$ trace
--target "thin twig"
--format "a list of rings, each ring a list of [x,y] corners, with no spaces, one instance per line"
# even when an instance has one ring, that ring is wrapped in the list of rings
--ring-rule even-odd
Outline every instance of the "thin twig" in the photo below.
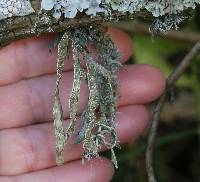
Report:
[[[174,70],[168,78],[167,80],[167,84],[166,89],[158,101],[155,107],[153,114],[151,125],[148,138],[148,142],[146,152],[146,166],[148,177],[148,181],[151,182],[155,182],[157,181],[155,175],[153,165],[153,155],[155,139],[157,130],[162,109],[164,105],[168,90],[170,89],[190,65],[191,63],[198,54],[199,54],[200,50],[200,41],[198,41],[188,54],[187,54],[181,62]]]

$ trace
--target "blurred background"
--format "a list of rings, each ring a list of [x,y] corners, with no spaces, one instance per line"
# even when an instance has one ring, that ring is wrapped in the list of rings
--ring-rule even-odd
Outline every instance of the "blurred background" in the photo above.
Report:
[[[166,103],[162,114],[157,136],[154,157],[155,169],[159,182],[200,182],[200,55],[193,63],[187,71],[178,82],[174,90],[174,101]],[[141,63],[154,65],[160,68],[167,77],[175,67],[190,50],[195,43],[200,39],[200,7],[186,16],[191,16],[179,26],[179,31],[172,31],[165,35],[162,35],[158,37],[153,37],[149,31],[149,27],[151,26],[152,20],[147,20],[141,19],[131,22],[120,22],[114,25],[128,32],[132,38],[133,44],[133,55],[129,62],[129,64]],[[117,150],[117,154],[119,163],[119,169],[117,169],[113,182],[146,182],[147,180],[145,165],[145,150],[147,142],[147,132],[136,141],[131,141],[127,144],[121,146],[121,150]],[[156,103],[153,103],[149,107],[151,111]]]

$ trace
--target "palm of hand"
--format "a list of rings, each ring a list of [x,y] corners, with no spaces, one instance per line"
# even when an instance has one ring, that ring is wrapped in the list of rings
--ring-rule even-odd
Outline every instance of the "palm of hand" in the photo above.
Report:
[[[52,109],[54,97],[53,91],[55,86],[55,67],[56,53],[49,54],[48,49],[48,44],[51,38],[49,35],[45,37],[33,38],[17,42],[10,45],[0,51],[0,98],[1,102],[0,109],[0,182],[18,181],[23,182],[61,181],[76,182],[93,181],[108,181],[112,178],[113,172],[113,167],[110,161],[104,158],[99,159],[95,159],[83,165],[81,162],[81,146],[74,144],[72,140],[69,141],[64,152],[65,160],[65,164],[60,167],[56,167],[55,162],[54,135]],[[117,128],[119,139],[122,143],[135,139],[140,135],[147,125],[149,118],[148,111],[144,105],[158,98],[164,89],[165,85],[164,78],[158,69],[147,65],[127,65],[125,70],[121,70],[119,74],[120,90],[120,94],[119,107],[117,115]],[[109,32],[120,51],[122,55],[121,63],[125,63],[131,54],[131,41],[127,34],[115,29],[110,29]],[[63,106],[68,99],[71,88],[73,75],[72,64],[69,60],[65,67],[61,97]],[[81,114],[86,104],[86,100],[87,90],[85,85],[83,85],[80,100],[79,114]],[[69,114],[68,109],[64,110],[66,123],[68,122]]]

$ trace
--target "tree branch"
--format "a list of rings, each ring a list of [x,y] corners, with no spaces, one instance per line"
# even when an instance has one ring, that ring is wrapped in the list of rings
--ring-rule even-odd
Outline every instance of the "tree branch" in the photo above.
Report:
[[[153,166],[153,154],[155,139],[156,134],[160,117],[167,95],[168,91],[172,88],[175,83],[190,65],[194,58],[199,54],[200,50],[200,41],[198,41],[188,54],[187,54],[181,62],[175,69],[169,77],[168,76],[166,89],[165,91],[158,101],[155,107],[153,114],[151,125],[148,138],[148,143],[146,151],[146,166],[148,177],[148,181],[150,182],[154,182],[158,181],[156,180],[154,171]]]
[[[103,14],[93,17],[88,16],[84,14],[80,14],[75,18],[69,19],[65,19],[63,18],[58,20],[52,17],[51,14],[43,14],[39,15],[42,17],[38,18],[38,16],[39,12],[40,12],[40,5],[41,1],[39,0],[31,0],[32,7],[35,11],[35,13],[26,16],[20,17],[13,17],[1,20],[0,21],[0,48],[14,41],[32,36],[37,36],[43,34],[45,34],[51,32],[60,32],[67,29],[81,26],[89,24],[99,23],[125,19],[132,19],[140,16],[143,17],[150,17],[150,13],[148,13],[145,11],[141,11],[136,14],[129,14],[127,13],[113,12],[110,16]]]
[[[182,2],[173,2],[170,0],[156,1],[144,0],[133,3],[124,1],[116,2],[112,1],[106,5],[106,11],[110,13],[101,12],[101,13],[97,11],[97,16],[94,12],[93,17],[92,17],[80,12],[73,18],[68,19],[63,16],[59,17],[59,19],[54,18],[51,14],[55,12],[55,7],[53,9],[41,12],[41,0],[26,0],[30,7],[31,11],[24,9],[25,10],[18,9],[18,13],[16,13],[16,10],[8,10],[6,16],[1,3],[0,6],[0,48],[8,44],[13,41],[27,37],[34,36],[51,32],[59,32],[63,31],[67,29],[94,24],[109,22],[117,20],[126,19],[133,19],[137,17],[153,17],[158,20],[154,21],[155,31],[160,31],[165,32],[172,28],[177,26],[183,19],[178,15],[192,9],[196,7],[197,3],[191,1],[185,0]],[[65,8],[64,10],[62,6],[59,11],[64,14]],[[9,6],[5,0],[5,6]],[[21,7],[26,7],[22,3]],[[157,10],[156,6],[161,7]],[[181,5],[187,3],[184,7]],[[179,8],[180,5],[183,8]],[[54,6],[57,4],[52,4]],[[13,7],[9,7],[12,8],[17,9]],[[23,16],[25,14],[29,15]],[[21,2],[20,0],[17,1]],[[10,17],[12,18],[5,18]]]

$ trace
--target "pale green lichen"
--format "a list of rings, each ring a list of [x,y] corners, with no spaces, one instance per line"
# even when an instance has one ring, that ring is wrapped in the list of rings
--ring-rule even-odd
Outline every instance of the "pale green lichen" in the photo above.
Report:
[[[80,12],[84,12],[88,15],[94,16],[98,16],[99,14],[103,14],[109,17],[109,16],[113,11],[117,11],[123,13],[128,13],[133,14],[138,12],[141,10],[145,10],[151,13],[153,17],[155,17],[154,26],[151,30],[163,32],[165,33],[173,27],[177,28],[179,24],[183,19],[178,17],[180,13],[189,8],[194,9],[198,3],[200,5],[200,0],[75,0],[42,0],[41,7],[45,10],[50,11],[48,10],[53,10],[53,16],[58,20],[63,14],[65,18],[74,18]]]
[[[200,0],[75,0],[77,1],[71,0],[42,0],[41,7],[46,10],[50,10],[54,9],[54,14],[56,19],[60,17],[63,12],[66,18],[74,18],[78,12],[78,11],[81,12],[85,11],[87,15],[93,15],[93,16],[99,13],[107,13],[111,11],[112,10],[122,12],[128,12],[132,13],[142,10],[140,9],[145,9],[150,12],[151,12],[153,16],[157,17],[162,16],[168,14],[177,14],[189,8],[195,8],[196,4],[200,4]],[[59,16],[56,15],[59,13]]]
[[[79,100],[80,90],[81,80],[82,78],[86,78],[86,75],[84,71],[81,67],[80,62],[80,58],[79,58],[77,50],[74,48],[74,44],[73,47],[73,52],[74,70],[74,80],[70,97],[69,101],[69,105],[70,119],[71,120],[69,125],[67,129],[67,135],[70,136],[75,130],[75,126],[77,118],[78,102]]]
[[[55,101],[53,110],[54,118],[55,135],[56,139],[56,161],[58,165],[62,164],[64,161],[63,156],[62,158],[62,153],[64,149],[65,143],[65,134],[63,124],[63,111],[59,95],[59,91],[60,81],[61,80],[64,67],[64,61],[66,60],[68,47],[68,34],[66,33],[64,33],[58,45],[58,49],[57,68],[57,76],[55,94]]]
[[[118,98],[117,89],[117,77],[116,75],[120,65],[119,61],[120,57],[119,52],[109,36],[105,34],[104,30],[96,26],[91,26],[89,27],[78,28],[70,30],[63,34],[58,45],[57,74],[57,78],[55,94],[55,103],[54,108],[55,126],[57,163],[61,165],[64,161],[62,154],[66,142],[73,134],[77,134],[75,143],[82,143],[84,151],[83,155],[83,159],[91,160],[91,158],[99,156],[100,149],[104,146],[111,150],[112,161],[117,168],[117,163],[113,148],[117,147],[118,142],[116,133],[115,120],[117,105],[117,96]],[[74,67],[74,79],[71,93],[69,101],[70,121],[66,129],[63,128],[63,110],[60,102],[59,93],[59,85],[64,65],[64,61],[66,58],[68,51],[68,42],[71,42]],[[78,133],[76,128],[77,118],[77,114],[81,81],[85,80],[88,86],[89,94],[87,107],[83,113],[82,118],[82,125]],[[96,55],[95,57],[89,52],[88,45],[92,46],[96,51]],[[85,62],[86,68],[84,69],[81,65],[80,61],[81,59]]]

